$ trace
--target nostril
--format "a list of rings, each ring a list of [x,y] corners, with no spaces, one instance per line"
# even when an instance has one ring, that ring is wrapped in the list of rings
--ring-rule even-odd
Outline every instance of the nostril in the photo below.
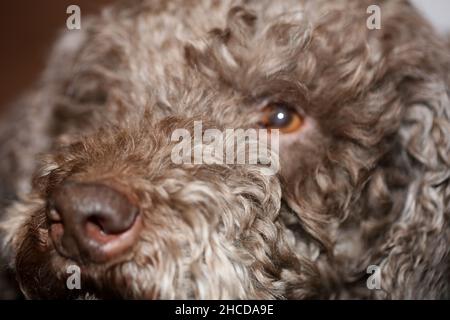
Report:
[[[86,223],[85,230],[87,238],[92,240],[101,245],[103,245],[111,242],[115,240],[118,236],[118,234],[112,234],[105,232],[99,219],[94,218],[90,218]]]
[[[86,220],[84,223],[88,226],[95,226],[102,232],[109,235],[118,234],[125,232],[133,226],[138,215],[138,210],[130,204],[128,205],[124,205],[123,207],[117,206],[113,208],[108,207],[104,207],[102,211],[96,211],[92,213],[86,213]]]
[[[137,211],[133,211],[133,214],[130,214],[130,221],[122,221],[119,224],[115,225],[113,220],[103,216],[101,213],[97,213],[87,218],[85,225],[85,231],[88,238],[96,241],[99,243],[106,243],[112,241],[120,235],[126,232],[133,227],[136,221],[137,215]]]
[[[93,216],[88,218],[86,222],[86,225],[92,227],[90,228],[94,228],[94,227],[104,234],[108,233],[109,232],[105,231],[105,220],[97,216],[99,215],[93,215]]]
[[[47,214],[47,218],[50,223],[58,223],[62,222],[62,218],[58,211],[55,207],[53,203],[50,203],[47,207],[47,211],[46,209]]]
[[[64,231],[64,227],[62,223],[56,222],[52,222],[49,228],[49,231],[51,238],[55,240],[60,239],[63,237]]]

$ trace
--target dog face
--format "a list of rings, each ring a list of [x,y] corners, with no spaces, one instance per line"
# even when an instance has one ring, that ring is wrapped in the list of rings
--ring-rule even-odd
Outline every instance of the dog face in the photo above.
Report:
[[[382,274],[390,279],[414,267],[390,249],[394,248],[428,262],[445,259],[447,236],[442,233],[422,240],[440,249],[429,254],[399,239],[415,235],[408,227],[412,222],[427,225],[430,215],[436,229],[447,227],[448,191],[449,115],[443,66],[445,61],[444,46],[409,5],[403,1],[379,3],[385,13],[382,30],[368,30],[365,1],[328,3],[324,1],[274,3],[259,0],[239,5],[205,1],[193,6],[174,9],[163,1],[157,9],[145,3],[109,8],[101,17],[90,20],[82,32],[65,35],[56,47],[44,79],[43,89],[50,109],[46,131],[51,136],[44,162],[35,175],[32,192],[23,200],[9,207],[5,240],[22,288],[28,297],[55,297],[192,298],[263,298],[360,297],[396,297],[405,288],[422,287],[417,293],[441,295],[446,289],[436,284],[444,273],[439,263],[430,267],[437,269],[425,280],[413,274],[400,283],[386,282],[382,292],[373,293],[365,287],[365,269],[372,264],[382,265]],[[261,164],[175,164],[172,160],[174,129],[184,129],[191,133],[197,120],[207,129],[259,128],[280,131],[280,170],[277,175],[265,175]],[[81,292],[66,289],[67,266],[80,264],[83,282]],[[425,200],[412,203],[408,197],[424,196],[438,180],[438,210],[430,212]],[[424,163],[432,167],[436,175],[425,183]],[[190,145],[193,155],[198,146],[195,142]],[[426,140],[428,148],[419,147]]]

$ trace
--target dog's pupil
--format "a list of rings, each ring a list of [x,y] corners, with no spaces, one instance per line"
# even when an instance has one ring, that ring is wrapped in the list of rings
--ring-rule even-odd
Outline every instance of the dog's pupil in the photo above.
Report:
[[[282,128],[287,126],[291,123],[292,119],[292,113],[286,106],[280,105],[273,109],[268,121],[270,126],[276,128]]]

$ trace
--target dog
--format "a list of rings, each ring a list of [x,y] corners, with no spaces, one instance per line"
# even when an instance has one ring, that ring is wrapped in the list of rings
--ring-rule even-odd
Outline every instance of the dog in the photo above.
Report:
[[[0,125],[0,137],[3,257],[14,273],[22,293],[28,299],[111,299],[449,299],[450,181],[450,53],[447,40],[437,34],[408,1],[240,0],[200,0],[196,1],[130,0],[105,8],[99,16],[84,19],[81,30],[66,31],[56,43],[41,81],[11,109]],[[201,136],[208,130],[247,129],[267,130],[269,137],[279,132],[278,171],[268,174],[262,161],[244,164],[215,161],[174,163],[173,152],[180,141],[172,138],[176,128],[194,134],[195,123],[202,123]],[[381,13],[380,28],[368,28],[368,7],[375,4]],[[71,267],[78,268],[82,279],[78,288],[68,286]],[[186,149],[188,158],[204,145],[193,142]]]

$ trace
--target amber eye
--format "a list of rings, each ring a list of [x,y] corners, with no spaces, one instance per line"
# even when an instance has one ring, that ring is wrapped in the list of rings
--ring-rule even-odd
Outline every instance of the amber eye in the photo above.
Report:
[[[300,114],[296,110],[289,106],[285,104],[281,103],[275,104],[270,104],[263,109],[263,114],[261,122],[262,126],[268,129],[279,129],[281,133],[291,133],[296,131],[300,129],[303,123],[303,120]]]

